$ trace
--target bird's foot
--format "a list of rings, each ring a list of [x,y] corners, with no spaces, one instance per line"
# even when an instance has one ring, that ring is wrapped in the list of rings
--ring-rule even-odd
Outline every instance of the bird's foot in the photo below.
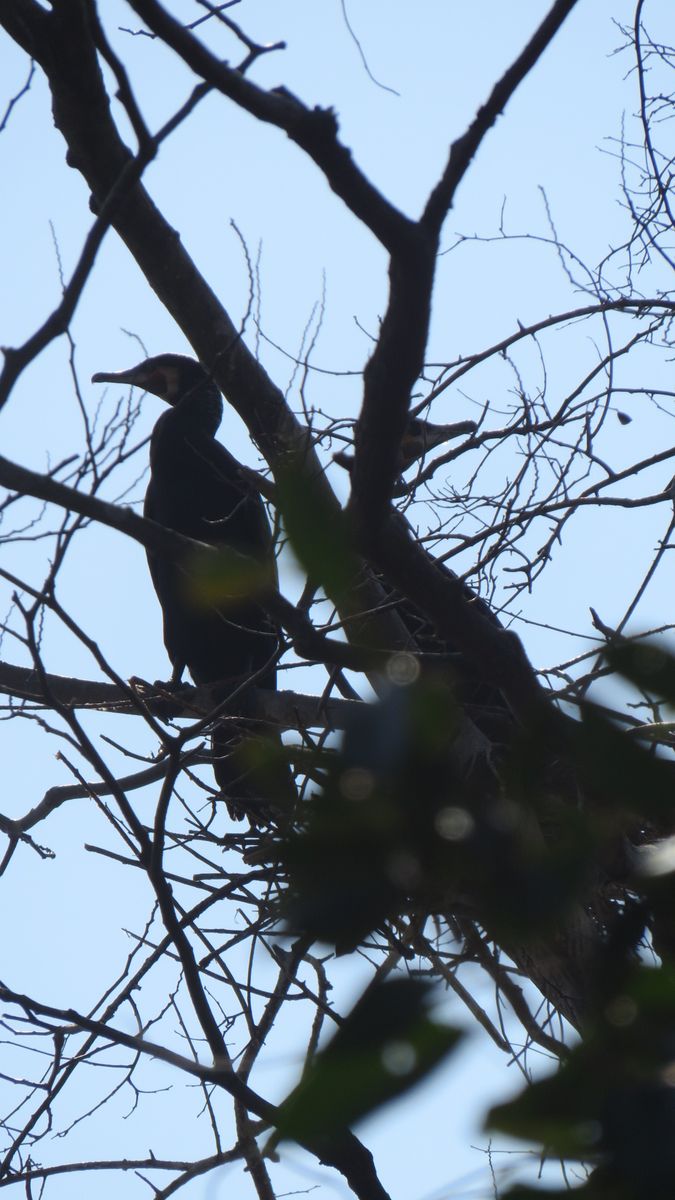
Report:
[[[176,706],[176,699],[183,690],[188,690],[190,685],[180,682],[157,680],[151,682],[133,675],[128,681],[130,685],[144,703],[151,704],[155,713],[160,716],[170,716],[174,713]],[[163,712],[162,705],[163,700],[167,711]]]

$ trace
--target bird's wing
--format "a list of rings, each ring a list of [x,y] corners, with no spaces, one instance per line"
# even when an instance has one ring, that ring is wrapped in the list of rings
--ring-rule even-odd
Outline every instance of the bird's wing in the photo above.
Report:
[[[195,457],[197,469],[202,468],[199,484],[202,510],[206,521],[211,521],[210,536],[203,538],[215,544],[225,544],[266,562],[273,561],[274,548],[272,534],[264,503],[260,495],[240,470],[238,462],[222,444],[208,437],[197,435],[189,438],[190,448]]]

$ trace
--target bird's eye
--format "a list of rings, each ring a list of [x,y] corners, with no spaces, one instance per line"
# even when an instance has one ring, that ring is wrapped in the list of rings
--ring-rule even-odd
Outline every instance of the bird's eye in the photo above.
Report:
[[[144,378],[141,382],[143,387],[154,394],[163,397],[167,396],[169,391],[167,375],[161,371],[154,371]]]

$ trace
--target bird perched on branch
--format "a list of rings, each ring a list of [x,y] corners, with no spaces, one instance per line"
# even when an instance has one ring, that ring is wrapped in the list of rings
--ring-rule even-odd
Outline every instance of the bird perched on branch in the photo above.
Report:
[[[194,540],[220,548],[222,555],[216,562],[204,558],[177,562],[150,550],[147,554],[151,575],[163,613],[164,641],[173,668],[172,685],[178,684],[186,667],[196,684],[252,680],[257,687],[276,688],[277,631],[255,597],[277,579],[272,536],[262,498],[252,488],[235,459],[215,437],[224,411],[219,389],[198,361],[181,355],[165,354],[150,358],[123,372],[97,372],[91,381],[133,385],[162,398],[169,406],[154,426],[150,446],[150,474],[143,515]],[[231,756],[244,730],[229,720],[217,725],[213,735],[214,773],[233,816],[256,816],[256,793]],[[221,689],[224,699],[231,687]]]
[[[401,473],[405,472],[418,460],[429,454],[432,450],[450,440],[476,431],[477,423],[470,420],[441,425],[422,418],[410,416],[400,445],[398,467]],[[352,470],[354,460],[352,455],[344,451],[338,451],[333,456],[334,461],[348,471]]]

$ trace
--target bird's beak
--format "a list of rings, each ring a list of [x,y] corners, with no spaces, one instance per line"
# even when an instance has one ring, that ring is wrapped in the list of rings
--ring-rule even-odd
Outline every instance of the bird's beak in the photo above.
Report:
[[[475,421],[467,420],[445,425],[436,425],[430,422],[426,422],[423,439],[428,450],[454,438],[474,432],[477,427]]]
[[[403,436],[400,452],[403,469],[406,469],[418,459],[429,453],[435,448],[452,439],[475,431],[477,427],[475,422],[469,420],[445,425],[437,425],[428,421],[422,422],[422,427],[413,433],[407,432]]]
[[[137,368],[132,368],[125,371],[113,373],[114,372],[103,372],[95,373],[91,378],[91,382],[108,382],[124,384],[135,384],[137,376]]]

